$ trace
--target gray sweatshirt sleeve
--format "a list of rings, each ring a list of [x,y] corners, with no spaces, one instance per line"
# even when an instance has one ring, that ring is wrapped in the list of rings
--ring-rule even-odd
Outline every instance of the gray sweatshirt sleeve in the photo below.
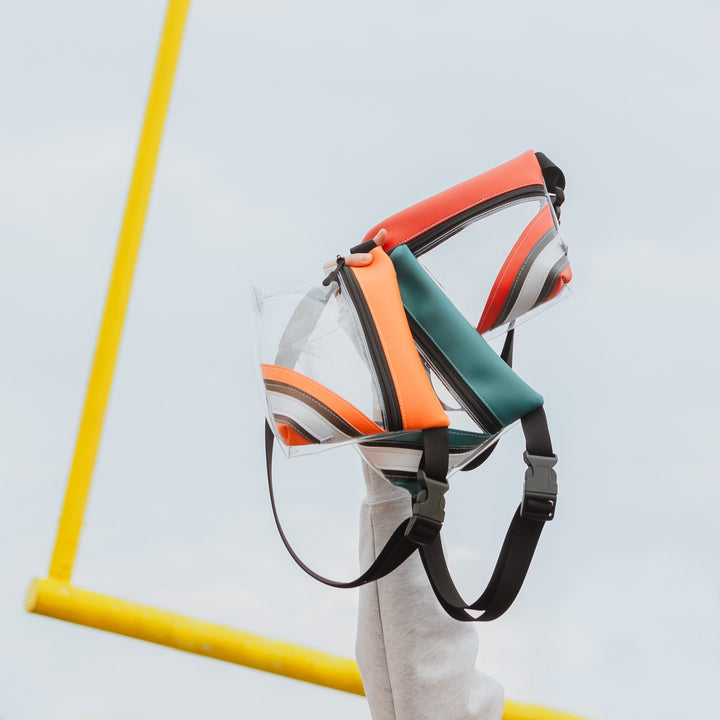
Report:
[[[356,654],[373,720],[501,720],[505,694],[497,681],[475,668],[479,636],[471,624],[455,621],[447,615],[435,598],[418,555],[414,553],[404,564],[389,575],[360,589]],[[410,496],[405,490],[395,487],[369,466],[364,465],[367,494],[362,506],[360,523],[360,559],[362,568],[368,566],[400,522],[411,514]]]

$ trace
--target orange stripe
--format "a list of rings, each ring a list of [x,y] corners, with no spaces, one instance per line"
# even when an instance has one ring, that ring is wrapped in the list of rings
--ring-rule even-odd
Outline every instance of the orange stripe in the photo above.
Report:
[[[398,245],[409,241],[438,224],[474,206],[510,191],[533,185],[544,185],[543,174],[533,151],[528,151],[517,158],[435,195],[400,212],[381,222],[368,232],[364,239],[371,240],[381,228],[386,228],[388,235],[384,247],[387,252]]]
[[[570,266],[567,266],[559,276],[552,290],[547,297],[545,303],[557,296],[560,292],[572,279],[572,270]]]
[[[276,427],[281,438],[285,445],[292,446],[299,446],[312,444],[310,441],[303,437],[285,423],[276,423]]]
[[[293,386],[315,398],[327,406],[338,415],[364,435],[371,435],[386,432],[349,402],[319,383],[291,369],[275,365],[261,364],[262,372],[265,379],[273,380]]]
[[[551,230],[554,224],[549,204],[546,204],[530,222],[518,239],[504,263],[494,283],[477,327],[479,333],[485,333],[493,327],[517,276],[527,256],[535,245],[547,232]]]
[[[449,425],[449,418],[443,410],[431,385],[415,347],[405,314],[392,262],[381,247],[371,251],[374,260],[370,265],[351,269],[360,285],[376,326],[388,363],[399,402],[404,429],[412,430]]]

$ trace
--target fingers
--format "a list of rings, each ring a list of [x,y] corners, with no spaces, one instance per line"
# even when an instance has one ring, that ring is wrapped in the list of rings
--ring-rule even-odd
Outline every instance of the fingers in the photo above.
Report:
[[[372,255],[369,253],[355,253],[346,257],[345,260],[346,265],[353,267],[359,267],[366,266],[372,263]],[[383,228],[381,228],[373,239],[377,247],[382,247],[387,239],[387,231]]]
[[[363,267],[371,264],[373,259],[372,255],[369,253],[353,253],[344,257],[345,264],[350,267]],[[381,228],[373,239],[377,247],[382,247],[387,239],[387,231],[383,228]],[[328,269],[333,267],[336,265],[336,261],[328,261],[323,265],[323,269]]]
[[[366,266],[371,264],[373,259],[372,255],[369,253],[355,253],[345,257],[345,265],[352,267],[361,267]]]

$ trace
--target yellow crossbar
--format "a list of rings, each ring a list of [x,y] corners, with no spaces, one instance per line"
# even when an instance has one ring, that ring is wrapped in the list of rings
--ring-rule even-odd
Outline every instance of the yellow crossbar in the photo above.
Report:
[[[67,583],[51,579],[34,580],[26,597],[26,607],[28,611],[218,659],[360,695],[365,694],[356,663],[352,660],[204,621],[196,620],[174,613],[76,588]]]
[[[271,639],[147,606],[75,588],[68,583],[51,578],[33,581],[25,601],[28,611],[214,658],[359,695],[364,694],[360,673],[355,661],[304,647]],[[503,720],[584,720],[577,716],[538,706],[506,701]]]
[[[76,588],[70,583],[115,367],[139,248],[190,0],[169,0],[109,286],[49,573],[49,578],[32,582],[26,598],[26,609],[31,612],[147,641],[360,695],[364,692],[357,664],[351,660],[143,605]],[[507,701],[503,720],[583,720],[578,717],[540,707]]]

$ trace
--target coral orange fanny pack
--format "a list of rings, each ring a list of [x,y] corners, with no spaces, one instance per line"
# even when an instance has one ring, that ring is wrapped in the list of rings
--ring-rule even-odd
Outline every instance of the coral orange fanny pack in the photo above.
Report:
[[[293,558],[311,576],[334,587],[356,587],[387,575],[418,549],[438,602],[457,620],[492,620],[505,612],[520,591],[545,522],[554,518],[557,493],[555,462],[541,397],[511,369],[515,320],[557,296],[571,278],[566,248],[559,235],[557,218],[565,184],[561,171],[541,154],[527,153],[507,164],[396,214],[368,233],[371,238],[383,226],[389,235],[383,249],[368,239],[350,251],[371,253],[371,265],[350,268],[341,257],[322,285],[285,304],[293,309],[284,316],[274,308],[282,294],[254,292],[261,337],[261,372],[267,407],[266,440],[267,473],[273,510],[280,535]],[[285,535],[278,517],[272,482],[272,454],[276,438],[288,454],[348,443],[389,480],[412,494],[412,514],[398,526],[371,566],[356,580],[341,583],[318,575],[299,558]],[[449,477],[454,471],[474,469],[488,458],[502,433],[519,419],[524,430],[526,474],[521,502],[511,522],[496,565],[486,589],[475,601],[467,603],[455,588],[446,564],[440,536]],[[521,204],[531,206],[490,291],[477,326],[470,323],[417,258],[481,220]],[[480,333],[508,326],[503,353],[496,354]],[[283,328],[279,333],[264,332],[269,325]]]

